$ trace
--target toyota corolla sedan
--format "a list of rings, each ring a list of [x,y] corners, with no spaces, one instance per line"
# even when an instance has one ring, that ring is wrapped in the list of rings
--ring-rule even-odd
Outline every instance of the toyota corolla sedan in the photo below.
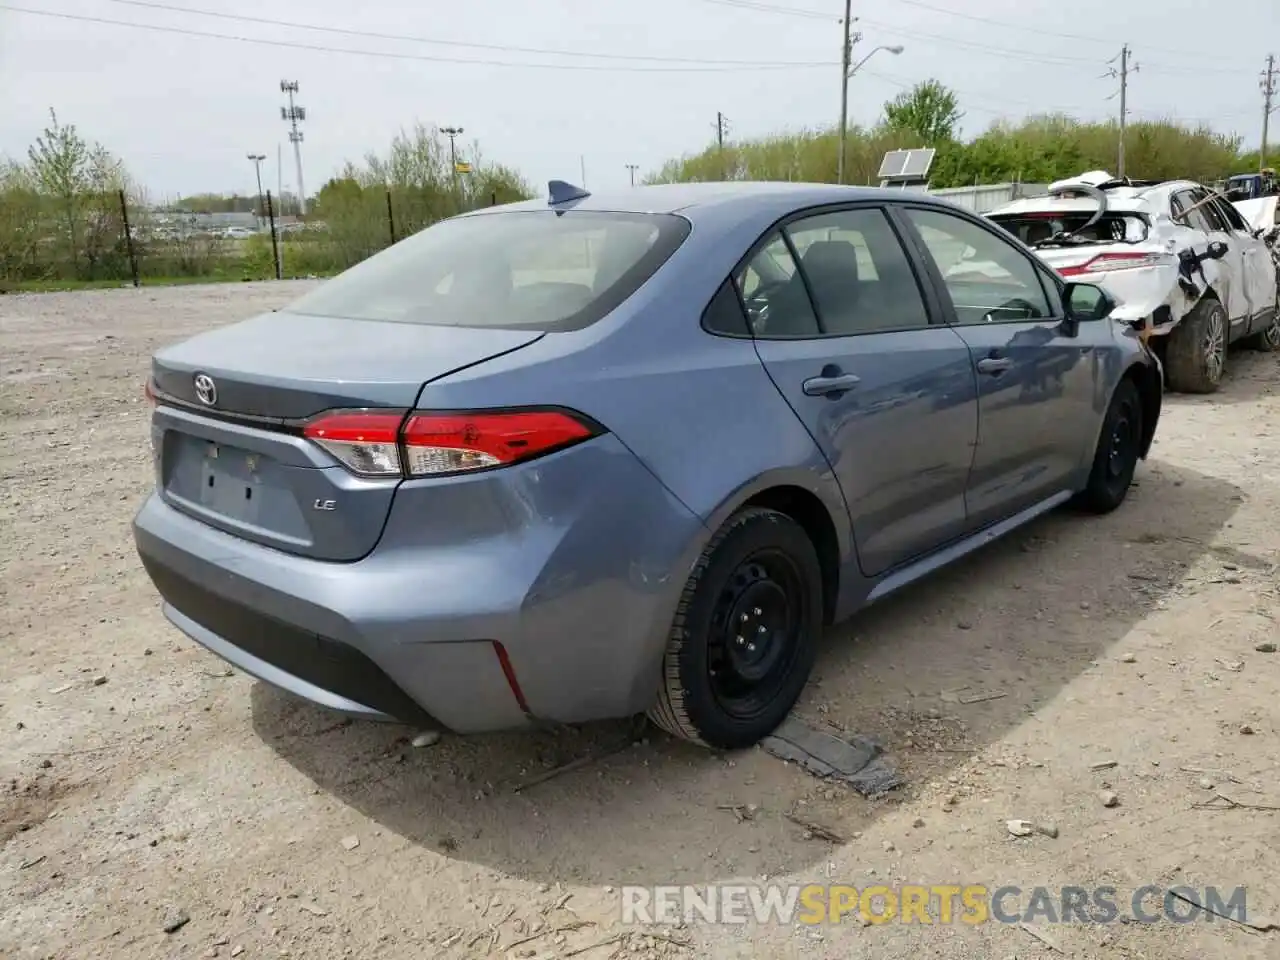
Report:
[[[1161,408],[1161,370],[1138,331],[1109,317],[1115,303],[1097,286],[1066,282],[1001,227],[927,196],[831,185],[744,183],[652,186],[605,197],[553,181],[549,198],[478,211],[433,225],[311,291],[287,308],[206,333],[156,353],[149,381],[156,488],[134,519],[136,546],[171,622],[188,636],[250,675],[345,714],[465,733],[647,713],[670,733],[719,749],[744,747],[767,735],[790,710],[807,680],[822,628],[1068,501],[1096,513],[1119,507],[1152,442]]]

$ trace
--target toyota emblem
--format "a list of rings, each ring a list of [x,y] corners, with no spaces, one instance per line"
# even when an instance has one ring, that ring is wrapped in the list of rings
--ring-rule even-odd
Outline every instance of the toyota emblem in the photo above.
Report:
[[[206,406],[213,406],[217,399],[217,390],[216,385],[212,378],[206,374],[201,373],[194,376],[194,388],[197,399]]]

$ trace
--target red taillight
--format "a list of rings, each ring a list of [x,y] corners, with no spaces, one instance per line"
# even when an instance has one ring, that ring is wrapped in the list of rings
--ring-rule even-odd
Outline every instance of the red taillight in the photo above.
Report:
[[[1157,253],[1134,253],[1127,252],[1101,254],[1082,264],[1058,267],[1057,272],[1063,276],[1071,276],[1089,273],[1112,272],[1122,270],[1161,266],[1171,262],[1170,257]]]
[[[552,410],[457,413],[413,412],[406,417],[402,411],[341,411],[323,415],[304,427],[304,435],[329,451],[354,473],[366,476],[396,476],[423,477],[492,468],[542,455],[593,436],[597,429],[570,413]]]
[[[412,476],[426,476],[499,466],[541,455],[592,436],[593,430],[575,417],[558,411],[513,412],[461,414],[453,413],[415,413],[409,419],[402,433],[408,459],[407,473]]]
[[[147,401],[153,406],[157,405],[157,400],[151,380],[148,378],[144,384],[144,395]]]
[[[398,442],[400,426],[405,416],[405,411],[342,411],[322,415],[305,426],[302,434],[328,451],[354,473],[364,476],[398,476],[402,473]]]

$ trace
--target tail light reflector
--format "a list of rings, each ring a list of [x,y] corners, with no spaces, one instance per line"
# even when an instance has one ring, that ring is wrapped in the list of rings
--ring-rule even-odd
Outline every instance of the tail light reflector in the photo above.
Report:
[[[1101,273],[1161,266],[1171,263],[1171,258],[1159,253],[1126,253],[1103,253],[1082,264],[1058,267],[1058,273],[1063,276],[1072,276],[1091,273]]]
[[[333,411],[314,420],[304,428],[303,435],[320,445],[356,474],[374,477],[400,476],[421,477],[461,473],[499,467],[552,452],[596,435],[599,429],[568,411],[549,410],[450,412],[360,411]]]
[[[149,403],[153,406],[157,405],[157,400],[151,380],[149,377],[144,384],[144,396]]]

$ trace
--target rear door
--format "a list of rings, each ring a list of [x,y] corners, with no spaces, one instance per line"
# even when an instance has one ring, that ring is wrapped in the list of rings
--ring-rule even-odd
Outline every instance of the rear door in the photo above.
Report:
[[[977,429],[976,384],[966,345],[941,319],[936,301],[925,293],[895,229],[880,206],[859,206],[800,217],[765,238],[734,278],[750,311],[757,352],[778,389],[806,426],[832,466],[848,505],[863,573],[874,576],[960,536],[965,523],[964,490]]]
[[[1070,338],[1062,333],[1063,305],[1048,271],[1001,232],[988,224],[935,208],[905,207],[896,209],[930,259],[930,272],[954,319],[956,331],[968,345],[978,381],[979,434],[966,494],[968,530],[976,530],[1009,517],[1067,488],[1094,448],[1100,416],[1094,402],[1110,328],[1101,323]]]
[[[1230,339],[1235,340],[1246,331],[1252,310],[1247,286],[1244,251],[1238,238],[1231,236],[1226,223],[1215,209],[1207,191],[1201,187],[1180,191],[1171,197],[1171,204],[1175,214],[1182,214],[1181,221],[1189,227],[1206,234],[1206,241],[1195,245],[1196,253],[1204,253],[1208,243],[1218,241],[1227,245],[1227,253],[1219,262],[1225,281],[1225,289],[1218,290],[1228,312],[1230,324]]]
[[[1275,264],[1265,241],[1255,236],[1251,227],[1237,209],[1229,202],[1219,197],[1212,201],[1215,208],[1243,253],[1244,284],[1252,318],[1248,333],[1255,333],[1269,326],[1276,305],[1277,289]]]

